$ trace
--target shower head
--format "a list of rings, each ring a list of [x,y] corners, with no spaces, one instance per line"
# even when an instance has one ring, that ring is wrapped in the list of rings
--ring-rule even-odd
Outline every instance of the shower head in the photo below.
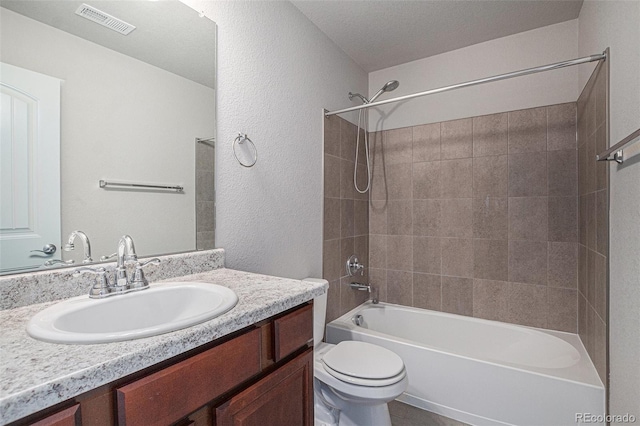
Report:
[[[400,83],[396,80],[392,80],[385,83],[385,84],[376,94],[372,96],[369,102],[372,102],[385,92],[393,91],[394,90],[398,88],[399,84]]]

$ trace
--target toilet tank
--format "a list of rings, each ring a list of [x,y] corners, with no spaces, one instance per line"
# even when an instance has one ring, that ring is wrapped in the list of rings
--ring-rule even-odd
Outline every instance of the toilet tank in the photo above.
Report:
[[[313,306],[313,314],[314,330],[313,328],[314,346],[321,342],[324,336],[327,302],[327,291],[323,294],[315,298]],[[329,282],[323,279],[307,278],[302,281],[304,281],[325,284]]]

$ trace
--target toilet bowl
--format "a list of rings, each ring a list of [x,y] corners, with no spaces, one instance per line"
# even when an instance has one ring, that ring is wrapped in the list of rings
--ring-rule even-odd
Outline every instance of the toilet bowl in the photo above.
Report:
[[[400,395],[407,388],[408,382],[403,361],[397,354],[385,348],[364,342],[345,341],[335,345],[321,342],[324,335],[327,293],[314,300],[314,392],[315,426],[391,426],[387,403]],[[327,282],[323,280],[307,279],[317,282]]]

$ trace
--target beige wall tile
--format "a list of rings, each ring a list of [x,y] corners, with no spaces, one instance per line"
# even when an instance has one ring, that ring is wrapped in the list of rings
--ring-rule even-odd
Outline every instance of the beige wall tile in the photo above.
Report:
[[[606,122],[607,118],[608,99],[607,86],[607,81],[608,79],[606,66],[601,66],[597,77],[594,84],[593,93],[595,96],[595,126],[598,127]]]
[[[546,107],[537,108],[508,112],[509,126],[509,135],[508,150],[510,154],[529,152],[539,152],[546,151],[547,147],[547,126]]]
[[[341,118],[340,121],[340,157],[351,162],[355,162],[356,137],[357,135],[356,126],[348,121]]]
[[[586,193],[592,192],[596,190],[597,182],[596,169],[597,163],[595,158],[596,152],[595,143],[596,145],[596,136],[594,132],[587,138],[586,149],[586,162],[585,166],[586,174]]]
[[[341,199],[340,202],[340,226],[341,230],[340,234],[341,238],[350,237],[354,236],[354,200]]]
[[[412,306],[413,302],[413,273],[405,271],[387,270],[387,301],[390,303]]]
[[[326,323],[333,321],[341,315],[340,306],[340,281],[336,280],[329,283],[329,288],[327,292],[327,310],[325,322]]]
[[[476,158],[473,159],[473,196],[477,198],[490,197],[506,197],[508,186],[508,155],[501,155],[499,156],[491,156]]]
[[[597,253],[594,254],[595,258],[594,294],[593,298],[594,302],[593,306],[600,317],[604,319],[607,318],[607,263],[608,265],[607,258]]]
[[[596,305],[596,260],[598,255],[593,251],[588,249],[587,252],[587,295],[586,293],[587,300],[592,307]]]
[[[406,271],[411,271],[413,267],[413,236],[395,236],[389,235],[387,238],[387,269],[401,270]]]
[[[440,151],[441,147],[440,142],[440,123],[430,124],[412,127],[413,135],[413,161],[416,162],[435,161],[440,160]]]
[[[413,197],[415,199],[432,199],[441,197],[441,183],[440,162],[425,162],[413,164],[412,175]]]
[[[412,176],[412,169],[411,165],[402,164],[400,165],[391,165],[387,166],[386,175],[388,191],[388,200],[403,199],[411,199],[413,195]]]
[[[596,198],[595,193],[591,192],[585,196],[585,211],[584,209],[586,220],[586,246],[592,250],[596,250],[597,235],[596,228]]]
[[[589,211],[587,208],[587,195],[583,195],[578,198],[578,212],[579,210],[578,219],[578,239],[579,243],[585,246],[587,245],[587,229],[588,215]]]
[[[504,281],[508,281],[508,244],[506,240],[496,240],[474,239],[474,278]]]
[[[353,177],[355,163],[342,159],[340,163],[340,197],[344,199],[354,199],[355,195],[355,191]]]
[[[441,238],[425,237],[413,237],[413,269],[415,272],[419,272],[435,274],[441,274]],[[398,269],[406,269],[404,268],[395,268]]]
[[[331,198],[340,198],[341,192],[341,183],[340,178],[341,164],[341,160],[337,157],[326,154],[324,156],[324,196]]]
[[[508,150],[508,113],[501,113],[476,117],[473,118],[473,156],[478,157],[492,155],[507,154]]]
[[[441,281],[442,283],[442,311],[462,315],[473,316],[473,280],[468,278],[451,277],[443,276]]]
[[[332,198],[324,198],[324,224],[323,226],[324,240],[336,239],[340,238],[341,231],[340,218],[340,212],[341,208],[340,205],[341,200]]]
[[[585,296],[579,293],[578,294],[578,313],[577,317],[578,327],[578,334],[583,344],[587,349],[588,345],[587,318],[587,311],[588,307]]]
[[[388,201],[384,200],[371,200],[369,206],[369,212],[370,234],[387,234],[387,223]]]
[[[323,278],[330,282],[339,279],[343,272],[341,257],[341,248],[339,239],[332,240],[326,240],[323,244]]]
[[[413,276],[413,306],[420,308],[441,311],[441,276],[432,274],[414,273]]]
[[[508,274],[510,282],[514,282],[543,285],[547,285],[547,242],[539,241],[511,240],[509,243],[509,259]]]
[[[509,322],[534,327],[546,327],[547,323],[547,287],[543,286],[517,283],[510,283],[509,300]]]
[[[378,268],[385,269],[387,262],[387,235],[369,235],[369,246],[370,268]]]
[[[509,283],[504,281],[498,281],[475,279],[473,281],[473,317],[499,321],[508,321],[509,317],[508,313]]]
[[[432,199],[430,200],[413,200],[413,234],[419,236],[439,236],[441,227],[441,200]]]
[[[588,273],[587,266],[588,262],[587,255],[588,257],[587,251],[588,249],[583,245],[579,243],[578,250],[578,289],[583,295],[586,299],[588,284]]]
[[[571,149],[576,151],[576,130],[577,122],[576,103],[568,103],[550,106],[546,108],[547,112],[548,134],[547,149],[551,151]]]
[[[413,204],[412,200],[390,200],[388,205],[387,214],[388,235],[413,235],[412,218],[413,211],[412,204]]]
[[[336,115],[328,117],[325,116],[324,121],[324,152],[333,156],[340,157],[340,118]]]
[[[381,269],[369,268],[369,281],[372,286],[372,291],[375,297],[377,297],[379,301],[387,302],[387,284],[386,269]]]
[[[354,252],[365,265],[367,267],[369,267],[369,235],[362,235],[354,237]],[[346,258],[342,260],[346,263]]]
[[[578,277],[578,256],[579,251],[577,243],[565,242],[548,242],[548,285],[554,287],[559,287],[576,289]]]
[[[368,201],[364,200],[354,200],[354,235],[358,236],[361,235],[369,235],[369,205]]]
[[[577,150],[563,150],[561,151],[547,152],[548,178],[548,195],[553,196],[577,196]]]
[[[509,197],[509,239],[518,239],[542,241],[547,241],[548,235],[548,201],[547,197]]]
[[[410,127],[384,131],[384,153],[386,166],[387,165],[412,163],[412,128]]]
[[[499,239],[507,239],[508,235],[508,202],[507,198],[473,198],[473,236],[476,238]]]
[[[595,172],[596,176],[595,189],[598,190],[606,189],[608,187],[609,165],[609,161],[599,161],[595,163],[596,170]],[[608,141],[607,128],[606,124],[602,124],[596,131],[595,140],[596,149],[595,147],[596,155],[604,151],[608,148]]]
[[[471,198],[473,194],[473,161],[470,157],[465,159],[449,160],[445,160],[441,162],[441,194],[442,198]]]
[[[548,191],[547,184],[547,152],[533,152],[531,153],[509,155],[508,163],[509,175],[509,185],[508,192],[510,197],[537,196],[542,196],[547,195]]]
[[[441,159],[465,158],[472,157],[473,153],[472,120],[471,118],[457,120],[444,122],[441,123]]]
[[[607,383],[607,375],[606,366],[607,362],[606,358],[607,344],[607,338],[606,325],[604,321],[595,314],[594,321],[594,329],[591,335],[594,341],[592,345],[593,351],[591,357],[601,379],[605,383]]]
[[[597,252],[606,256],[608,253],[609,225],[608,211],[609,205],[607,189],[602,191],[598,191],[595,196],[596,200],[596,211],[595,215],[596,227],[596,246]]]
[[[573,242],[578,241],[578,220],[577,201],[576,197],[548,197],[548,241],[560,241]]]
[[[470,238],[473,234],[473,211],[471,198],[459,199],[443,199],[441,202],[441,235],[447,237]]]
[[[547,324],[547,328],[573,333],[577,333],[577,290],[571,289],[549,287],[547,290],[547,307],[548,313]]]
[[[472,278],[474,269],[473,254],[473,239],[442,238],[441,242],[442,264],[442,275]],[[415,246],[414,248],[414,257],[415,255]]]

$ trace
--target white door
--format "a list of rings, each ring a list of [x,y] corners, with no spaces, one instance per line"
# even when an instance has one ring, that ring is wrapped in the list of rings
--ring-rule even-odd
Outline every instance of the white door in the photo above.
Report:
[[[60,210],[60,90],[61,80],[0,62],[1,119],[0,130],[0,272],[4,272],[41,266],[47,259],[60,258],[61,227]],[[57,247],[54,253],[31,252],[42,249],[50,243]]]

